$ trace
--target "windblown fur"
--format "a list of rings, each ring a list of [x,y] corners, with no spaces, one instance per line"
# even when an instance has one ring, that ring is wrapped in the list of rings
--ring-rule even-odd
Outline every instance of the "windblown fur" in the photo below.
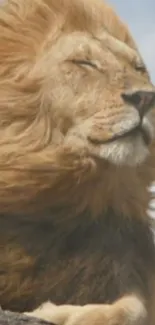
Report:
[[[135,108],[125,104],[121,96],[127,89],[133,92],[139,90],[154,91],[149,75],[136,46],[127,28],[107,4],[96,0],[10,0],[0,8],[0,304],[5,308],[20,311],[32,310],[47,300],[60,304],[114,304],[115,313],[110,316],[118,325],[139,324],[143,318],[154,325],[155,319],[152,315],[154,294],[155,252],[149,221],[146,212],[150,198],[148,187],[154,178],[154,140],[146,147],[140,136],[131,136],[113,141],[117,135],[129,130],[137,123],[139,116]],[[149,128],[153,127],[153,113],[149,112],[145,119]],[[137,315],[132,300],[130,305],[130,294],[136,299]],[[115,324],[106,315],[105,325]],[[127,324],[125,318],[134,315]],[[118,312],[123,305],[123,316]],[[129,296],[129,300],[123,300],[124,295]],[[126,303],[130,309],[126,315]],[[104,320],[104,305],[101,315]],[[95,323],[91,315],[88,319]]]

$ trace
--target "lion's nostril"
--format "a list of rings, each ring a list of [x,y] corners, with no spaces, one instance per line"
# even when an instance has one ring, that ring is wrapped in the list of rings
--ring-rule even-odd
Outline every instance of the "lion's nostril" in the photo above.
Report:
[[[122,97],[124,101],[129,103],[135,106],[138,106],[141,100],[141,97],[140,96],[137,92],[132,94],[124,93],[123,92]]]
[[[121,96],[124,101],[134,106],[138,111],[140,116],[143,117],[155,104],[155,92],[153,91],[135,91],[137,92],[129,93],[122,93]]]

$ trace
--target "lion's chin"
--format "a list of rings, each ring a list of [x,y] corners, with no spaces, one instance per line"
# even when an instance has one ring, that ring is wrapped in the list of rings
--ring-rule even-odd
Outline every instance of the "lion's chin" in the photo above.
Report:
[[[76,127],[70,130],[66,139],[66,143],[72,147],[82,152],[84,147],[86,153],[92,157],[98,158],[119,166],[136,166],[141,164],[145,161],[149,154],[150,150],[150,145],[154,138],[154,129],[152,124],[148,118],[144,118],[142,123],[140,123],[130,129],[124,130],[116,134],[108,140],[97,135],[96,137],[91,135],[87,133],[87,128],[80,128]]]
[[[116,140],[106,144],[100,145],[100,149],[98,151],[98,156],[103,159],[107,160],[111,163],[120,166],[124,165],[133,167],[141,164],[145,161],[149,154],[149,148],[147,144],[146,144],[142,135],[143,134],[137,134],[136,136],[132,136],[132,135],[125,137],[120,138]]]
[[[144,117],[143,123],[134,128],[115,137],[109,141],[101,143],[96,143],[96,147],[98,144],[98,148],[97,152],[99,157],[108,161],[116,165],[136,166],[141,164],[145,161],[149,154],[149,146],[153,140],[154,136],[154,130],[152,125],[148,119]]]

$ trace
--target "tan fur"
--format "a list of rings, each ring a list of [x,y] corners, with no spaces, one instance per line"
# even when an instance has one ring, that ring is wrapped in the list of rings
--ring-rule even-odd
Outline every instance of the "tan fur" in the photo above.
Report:
[[[124,114],[124,104],[119,95],[126,87],[125,82],[129,84],[130,89],[152,88],[146,72],[143,76],[132,68],[133,60],[141,60],[134,49],[135,45],[126,28],[120,21],[109,7],[99,2],[84,2],[52,1],[17,1],[13,0],[0,11],[0,58],[3,63],[0,67],[1,78],[0,83],[0,146],[1,154],[0,159],[1,181],[3,185],[0,189],[0,201],[1,211],[13,211],[19,213],[22,209],[31,210],[36,209],[36,196],[46,195],[40,207],[38,200],[38,210],[55,204],[58,197],[59,202],[68,200],[70,188],[72,194],[72,198],[78,209],[82,206],[90,205],[92,210],[101,209],[104,205],[111,204],[130,215],[131,209],[140,211],[140,215],[144,215],[148,202],[146,187],[152,179],[152,154],[142,166],[134,168],[124,166],[120,169],[106,162],[98,164],[90,155],[86,144],[66,132],[70,129],[74,131],[75,124],[81,131],[84,122],[84,131],[86,122],[97,128],[100,121],[100,117],[106,108],[108,124],[115,122],[115,114]],[[113,36],[120,40],[121,49],[118,59],[105,49],[103,38],[108,38],[107,30]],[[72,58],[88,58],[96,61],[102,73],[77,67],[68,62]],[[131,62],[123,56],[123,43],[127,44],[125,50],[132,53]],[[106,134],[97,134],[97,136],[110,137],[107,125]],[[129,192],[132,191],[132,202],[128,202]],[[127,119],[128,114],[132,115],[132,108],[127,108]],[[98,149],[93,146],[89,149],[96,153]],[[90,188],[91,182],[96,182],[96,187]],[[100,198],[100,195],[108,185],[108,189]],[[65,39],[63,51],[60,49]],[[99,39],[92,39],[92,35]],[[70,31],[75,33],[73,37]]]
[[[10,299],[16,296],[20,299],[21,294],[23,291],[27,293],[27,296],[29,296],[33,290],[37,285],[37,279],[32,282],[34,283],[30,285],[29,281],[29,277],[25,279],[22,286],[20,288],[19,285],[19,277],[18,275],[22,270],[29,273],[30,271],[34,266],[35,262],[30,256],[26,255],[24,251],[19,247],[15,245],[8,244],[6,247],[4,244],[3,255],[1,258],[1,268],[3,273],[2,274],[0,279],[1,297],[1,302],[8,301],[8,297],[9,295]],[[7,269],[7,281],[5,274],[4,274]],[[11,271],[10,269],[10,262],[12,266],[12,267]],[[1,244],[2,246],[2,242],[1,240]],[[3,269],[2,267],[3,264]],[[11,296],[10,294],[11,291]]]
[[[116,141],[115,146],[108,144],[95,145],[95,141],[108,141],[122,132],[130,130],[139,120],[138,114],[134,107],[125,104],[120,95],[127,90],[131,92],[138,90],[154,90],[147,71],[137,71],[136,67],[143,64],[142,60],[134,42],[127,28],[119,19],[110,7],[101,1],[89,0],[25,0],[11,0],[0,9],[0,207],[1,213],[10,213],[19,214],[23,211],[30,215],[35,215],[61,204],[67,205],[73,198],[69,208],[76,215],[88,207],[94,219],[102,211],[111,206],[124,216],[134,215],[144,219],[150,197],[147,188],[154,177],[154,142],[150,144],[149,149],[145,147],[141,138],[134,139],[132,135],[125,140]],[[92,320],[92,314],[88,315],[88,320],[100,324],[101,320],[107,325],[139,324],[139,310],[142,318],[145,313],[145,307],[142,300],[135,297],[129,297],[128,305],[129,309],[126,313],[126,298],[119,303],[109,308],[105,306],[99,307],[99,320]],[[90,60],[95,64],[96,68],[75,64],[74,60]],[[149,112],[146,122],[152,124],[152,118]],[[129,311],[136,317],[133,320]],[[120,156],[116,155],[120,147]],[[75,306],[70,306],[74,313]],[[96,309],[94,316],[98,317]],[[76,324],[75,318],[71,324]]]

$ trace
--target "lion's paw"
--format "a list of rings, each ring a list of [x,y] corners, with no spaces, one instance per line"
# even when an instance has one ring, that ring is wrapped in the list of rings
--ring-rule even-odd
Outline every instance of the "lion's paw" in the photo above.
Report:
[[[62,305],[58,306],[48,302],[42,305],[37,309],[29,313],[25,313],[26,315],[42,319],[57,325],[147,325],[147,315],[146,310],[143,304],[140,299],[135,296],[129,296],[118,300],[114,304],[110,305],[102,304],[80,306],[68,305]]]

